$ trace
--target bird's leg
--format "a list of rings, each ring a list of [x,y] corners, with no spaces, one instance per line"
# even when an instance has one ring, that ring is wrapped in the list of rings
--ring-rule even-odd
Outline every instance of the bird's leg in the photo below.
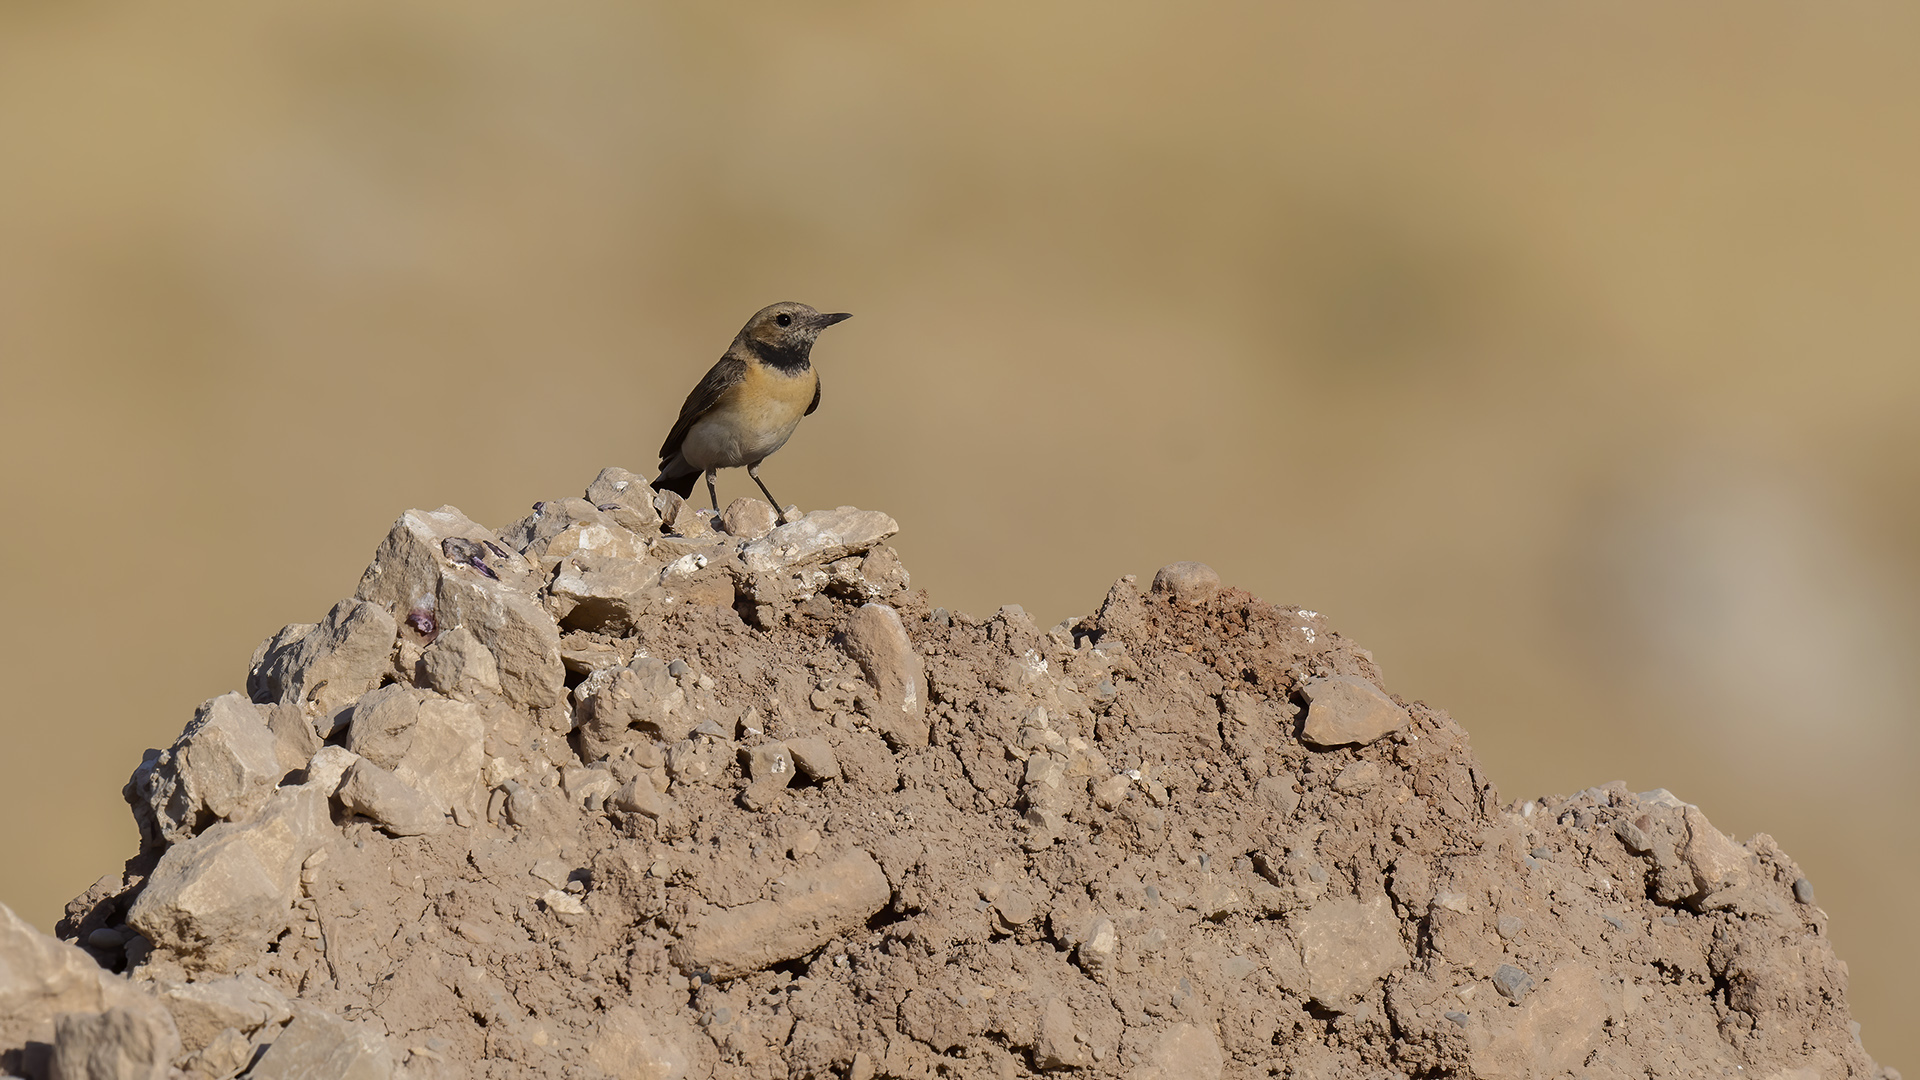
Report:
[[[718,515],[720,508],[718,507],[716,481],[717,469],[711,468],[705,471],[705,477],[714,511]]]
[[[749,475],[766,496],[776,512],[776,520],[781,523],[786,523],[786,514],[782,505],[771,493],[757,473],[758,461],[746,467]]]

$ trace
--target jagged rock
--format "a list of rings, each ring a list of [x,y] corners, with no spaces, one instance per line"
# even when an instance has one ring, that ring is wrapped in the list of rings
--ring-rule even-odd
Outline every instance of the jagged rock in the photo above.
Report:
[[[314,788],[329,796],[337,789],[346,771],[358,760],[358,756],[343,747],[324,746],[313,755],[307,766],[305,786]]]
[[[246,688],[248,698],[257,703],[274,703],[280,700],[281,681],[279,672],[273,675],[274,681],[270,686],[268,660],[286,654],[317,628],[318,624],[306,623],[295,623],[286,625],[258,645],[250,658]]]
[[[1065,789],[1066,763],[1064,758],[1046,752],[1035,752],[1027,760],[1022,783],[1023,798],[1028,807],[1058,812],[1066,811],[1075,800],[1075,794]]]
[[[343,745],[355,754],[383,768],[390,769],[396,766],[412,743],[416,721],[421,707],[431,697],[428,693],[397,683],[382,687],[363,696],[352,708]]]
[[[748,752],[749,786],[742,795],[743,804],[750,809],[760,810],[768,808],[793,779],[796,769],[794,757],[786,746],[778,742],[769,742],[754,746]]]
[[[393,836],[413,836],[436,830],[444,824],[444,813],[430,805],[422,795],[392,773],[363,758],[348,768],[335,795],[345,810],[372,819]]]
[[[1315,746],[1366,745],[1406,726],[1409,721],[1408,713],[1371,682],[1358,676],[1342,676],[1306,680],[1302,691],[1310,703],[1302,733],[1303,740]]]
[[[618,791],[620,784],[608,766],[602,763],[588,766],[569,766],[561,770],[561,785],[567,796],[577,804],[592,808],[605,802]]]
[[[653,491],[645,478],[619,467],[608,467],[601,471],[585,492],[586,500],[630,530],[639,531],[658,524],[659,518],[653,504]]]
[[[816,737],[804,737],[786,740],[785,744],[799,773],[811,780],[817,781],[840,779],[841,770],[831,745],[824,739]]]
[[[189,1077],[219,1080],[236,1075],[249,1063],[253,1054],[253,1047],[246,1035],[236,1028],[225,1028],[218,1032],[206,1046],[188,1056],[181,1068]]]
[[[609,804],[619,810],[639,813],[651,818],[660,818],[672,809],[672,801],[658,790],[648,776],[641,776],[622,786],[609,800]]]
[[[0,903],[0,1070],[27,1076],[44,1075],[51,1066],[46,1051],[56,1043],[55,1018],[62,1014],[93,1015],[111,1012],[133,1017],[147,1032],[145,1042],[155,1048],[155,1058],[163,1064],[177,1053],[178,1037],[173,1019],[157,1001],[123,978],[111,974],[79,948],[43,934]]]
[[[363,1026],[348,1023],[312,1008],[301,1006],[292,1022],[281,1032],[247,1074],[248,1080],[389,1080],[396,1070],[384,1039]]]
[[[188,839],[218,820],[243,821],[260,811],[283,774],[274,733],[267,726],[263,709],[236,692],[204,702],[170,750],[150,752],[131,779],[126,793],[146,844],[158,847]]]
[[[892,548],[880,544],[864,556],[852,556],[827,564],[825,588],[834,595],[864,602],[889,602],[910,585],[911,577]]]
[[[700,738],[685,739],[668,748],[666,759],[667,768],[676,784],[720,783],[726,779],[735,756],[732,741],[703,734]]]
[[[623,633],[630,631],[642,616],[663,604],[666,594],[659,579],[668,558],[650,554],[649,543],[629,530],[609,523],[583,522],[571,526],[548,542],[546,559],[558,565],[547,590],[550,607],[569,629]]]
[[[291,1017],[291,1007],[285,995],[256,975],[239,975],[226,978],[195,982],[177,982],[164,985],[159,990],[159,999],[173,1016],[183,1048],[188,1051],[196,1051],[211,1045],[222,1030],[233,1029],[247,1035],[270,1023],[283,1023]]]
[[[1090,977],[1104,981],[1113,966],[1119,945],[1116,928],[1110,919],[1097,919],[1075,946],[1075,960]]]
[[[675,928],[678,939],[668,952],[675,965],[686,972],[707,974],[716,979],[733,978],[808,954],[834,937],[862,924],[889,903],[892,890],[879,866],[866,851],[854,848],[833,861],[806,871],[794,871],[775,884],[778,899],[758,901],[698,916],[695,922]]]
[[[858,664],[877,693],[878,702],[871,719],[887,740],[897,748],[926,746],[930,733],[924,716],[925,679],[922,661],[914,650],[896,609],[883,604],[866,603],[849,616],[844,632],[845,650]]]
[[[494,656],[503,695],[517,705],[544,707],[559,704],[564,694],[565,669],[560,659],[558,629],[552,617],[532,596],[539,580],[524,560],[495,558],[487,564],[494,577],[467,563],[456,563],[443,552],[443,540],[456,539],[486,545],[493,535],[450,506],[434,511],[410,510],[396,521],[362,578],[355,595],[403,621],[416,611],[427,611],[436,632],[464,625]]]
[[[466,626],[457,626],[443,633],[423,653],[418,665],[426,686],[439,693],[467,701],[493,700],[502,692],[498,666],[492,654]]]
[[[392,768],[394,775],[417,792],[436,813],[451,813],[460,807],[471,807],[478,797],[485,758],[485,720],[479,708],[466,702],[435,698],[423,702],[416,715],[408,748]]]
[[[618,526],[612,515],[601,511],[588,499],[568,498],[536,503],[531,514],[501,532],[501,537],[510,546],[536,562],[545,558],[550,541],[574,525],[584,522]]]
[[[303,767],[322,746],[322,742],[312,723],[300,707],[289,704],[265,705],[268,729],[274,735],[276,759],[283,776]]]
[[[655,505],[661,516],[661,528],[672,536],[688,540],[704,542],[714,539],[714,515],[695,501],[686,500],[671,492],[656,492]]]
[[[642,738],[674,743],[687,739],[695,723],[687,714],[685,693],[669,674],[667,663],[655,657],[639,657],[626,667],[611,672],[577,712],[581,741],[590,761],[616,753]]]
[[[655,554],[670,560],[659,571],[659,585],[662,607],[670,610],[674,604],[713,607],[732,607],[737,595],[736,561],[731,539],[719,534],[706,533],[694,539],[682,540],[672,537],[661,538],[655,549]]]
[[[1689,805],[1682,812],[1688,832],[1688,838],[1682,857],[1692,873],[1696,886],[1695,899],[1703,906],[1711,906],[1714,895],[1724,890],[1736,889],[1745,883],[1750,870],[1751,856],[1746,850],[1718,830],[1697,807]]]
[[[321,715],[330,714],[377,686],[390,667],[390,657],[395,646],[397,626],[394,608],[365,603],[365,596],[339,601],[321,623],[304,632],[291,625],[281,633],[263,651],[258,665],[249,677],[250,694],[255,703],[298,703]]]
[[[1516,1003],[1521,1002],[1536,985],[1536,981],[1522,969],[1502,963],[1496,970],[1492,978],[1493,985],[1500,996]],[[1501,933],[1503,938],[1511,937],[1511,934]]]
[[[302,862],[334,835],[326,791],[312,781],[305,785],[279,788],[256,818],[246,823],[217,823],[200,834],[166,850],[128,914],[129,923],[154,945],[177,953],[183,964],[196,969],[230,971],[254,959],[287,924]]]
[[[142,1015],[121,1007],[98,1013],[65,1013],[54,1018],[55,1036],[48,1073],[51,1080],[166,1080],[172,1058],[179,1052],[178,1043],[163,1037]]]

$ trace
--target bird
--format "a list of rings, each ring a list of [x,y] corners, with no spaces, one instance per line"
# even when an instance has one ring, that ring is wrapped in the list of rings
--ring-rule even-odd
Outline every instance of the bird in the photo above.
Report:
[[[823,313],[807,305],[788,301],[765,306],[749,319],[720,358],[688,395],[660,451],[660,472],[651,487],[690,498],[696,478],[704,474],[715,513],[719,512],[715,475],[720,468],[744,467],[783,521],[786,514],[757,472],[759,465],[788,441],[801,419],[817,410],[821,399],[821,381],[811,362],[811,351],[821,330],[852,317],[849,313]]]

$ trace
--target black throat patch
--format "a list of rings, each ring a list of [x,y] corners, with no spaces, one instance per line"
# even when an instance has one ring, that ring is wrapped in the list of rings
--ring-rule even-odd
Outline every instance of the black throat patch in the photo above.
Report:
[[[765,343],[749,337],[745,342],[758,359],[785,374],[791,375],[806,371],[810,366],[810,347],[796,348]]]

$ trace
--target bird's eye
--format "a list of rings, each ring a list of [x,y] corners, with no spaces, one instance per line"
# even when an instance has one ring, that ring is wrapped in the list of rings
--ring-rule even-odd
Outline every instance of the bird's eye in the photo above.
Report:
[[[788,327],[792,322],[792,318],[791,314],[786,313],[782,313],[776,316],[776,324],[782,327]]]

